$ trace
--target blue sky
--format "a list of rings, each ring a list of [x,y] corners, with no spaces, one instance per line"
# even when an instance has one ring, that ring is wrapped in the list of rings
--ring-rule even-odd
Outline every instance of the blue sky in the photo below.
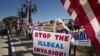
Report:
[[[37,10],[36,14],[32,14],[32,18],[34,23],[39,21],[39,22],[52,20],[55,19],[70,19],[70,17],[67,12],[66,12],[64,8],[60,2],[60,0],[32,0],[32,4],[33,3],[37,5]],[[17,15],[16,11],[17,12],[16,10],[18,10],[15,8],[20,7],[21,7],[21,3],[22,4],[26,1],[24,0],[17,0],[17,4],[16,5],[16,0],[1,0],[0,3],[0,20],[1,20],[5,17],[12,16],[16,16]]]

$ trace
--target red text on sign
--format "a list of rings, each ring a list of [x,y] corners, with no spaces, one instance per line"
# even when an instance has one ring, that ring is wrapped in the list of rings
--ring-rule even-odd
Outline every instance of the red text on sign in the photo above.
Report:
[[[45,33],[39,32],[35,32],[35,37],[44,38],[50,39],[49,38],[52,36],[48,33]]]
[[[62,35],[55,35],[56,40],[63,41],[68,41],[68,36]]]

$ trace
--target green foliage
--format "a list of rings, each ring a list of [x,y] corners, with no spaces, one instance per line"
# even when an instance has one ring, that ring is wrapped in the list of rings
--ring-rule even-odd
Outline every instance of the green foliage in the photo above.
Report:
[[[35,13],[37,11],[37,7],[34,3],[33,6],[32,4],[30,9],[32,13]]]
[[[17,22],[18,18],[15,16],[8,16],[10,17],[6,17],[2,20],[5,25],[11,28],[14,27],[16,27],[18,23]]]
[[[33,2],[26,0],[26,4],[25,2],[22,6],[22,10],[25,14],[23,15],[27,17],[28,14],[29,18],[29,23],[32,24],[32,20],[31,15],[32,13],[36,13],[37,9],[37,6],[34,4],[31,3]]]

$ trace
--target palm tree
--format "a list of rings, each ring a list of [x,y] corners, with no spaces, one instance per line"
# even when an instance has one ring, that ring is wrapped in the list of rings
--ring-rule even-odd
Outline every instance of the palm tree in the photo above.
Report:
[[[34,3],[33,5],[31,1],[28,1],[26,0],[26,3],[22,5],[22,9],[25,13],[27,17],[28,14],[29,18],[29,22],[32,26],[32,13],[35,13],[37,10],[36,5]]]

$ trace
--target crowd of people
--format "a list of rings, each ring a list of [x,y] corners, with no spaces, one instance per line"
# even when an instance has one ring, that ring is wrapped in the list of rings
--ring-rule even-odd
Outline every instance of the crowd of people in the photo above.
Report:
[[[76,51],[77,47],[78,49],[83,48],[85,47],[81,47],[74,45],[76,43],[72,41],[74,40],[73,37],[73,33],[76,32],[80,32],[77,34],[85,33],[85,31],[83,27],[84,26],[78,26],[74,24],[72,20],[69,20],[68,24],[67,22],[67,26],[63,21],[64,20],[58,19],[54,21],[53,26],[53,30],[51,32],[59,33],[70,34],[71,34],[72,37],[71,38],[70,44],[69,55],[72,55],[72,48],[75,56],[76,55]],[[27,28],[25,30],[26,35],[25,33],[26,37],[28,37],[30,39],[32,39],[32,31],[34,30],[34,26],[28,25],[27,24]],[[2,28],[2,38],[3,36],[3,35],[7,34],[8,30],[7,28]],[[22,29],[23,30],[18,29],[20,30],[16,31],[17,34],[21,32],[22,31],[24,30]],[[91,47],[90,46],[89,50],[90,53],[93,53],[91,52],[90,51],[94,51],[94,49],[90,49]],[[87,50],[88,52],[88,47],[87,49],[84,50]],[[39,31],[39,28],[38,29]],[[82,49],[82,50],[83,50],[83,49]],[[90,55],[90,54],[89,54],[89,55]]]

